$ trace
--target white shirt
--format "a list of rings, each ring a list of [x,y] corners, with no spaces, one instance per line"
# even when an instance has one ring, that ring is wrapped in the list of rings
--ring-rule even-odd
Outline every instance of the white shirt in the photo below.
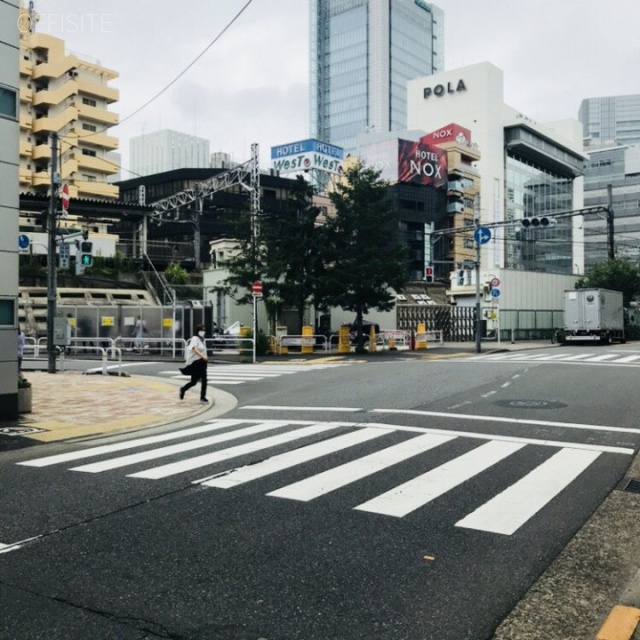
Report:
[[[201,359],[194,349],[194,348],[198,350],[201,354],[206,354],[206,346],[203,340],[198,336],[193,336],[189,341],[186,348],[186,357],[185,361],[186,367],[197,361]]]

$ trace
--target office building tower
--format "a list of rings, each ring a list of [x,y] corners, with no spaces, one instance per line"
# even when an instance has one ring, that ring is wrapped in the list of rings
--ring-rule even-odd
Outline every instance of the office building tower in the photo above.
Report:
[[[62,181],[67,184],[71,198],[114,199],[118,197],[118,187],[108,183],[108,177],[118,173],[119,168],[107,155],[118,147],[118,138],[109,134],[109,128],[118,124],[118,115],[107,108],[119,99],[119,91],[108,84],[118,77],[118,73],[90,60],[65,50],[65,41],[47,34],[36,32],[37,16],[30,10],[22,8],[18,28],[20,39],[20,169],[19,178],[21,191],[26,193],[45,194],[49,192],[51,180],[51,133],[58,134],[58,172]]]
[[[444,17],[441,9],[423,0],[311,0],[310,23],[310,137],[342,147],[348,152],[356,151],[356,135],[372,130],[380,132],[403,130],[406,126],[407,112],[407,81],[444,70]]]
[[[184,168],[208,168],[210,164],[210,145],[208,140],[192,135],[169,129],[164,129],[134,137],[130,141],[130,167],[135,176],[144,176]]]
[[[579,119],[583,126],[583,136],[585,140],[585,147],[609,146],[613,143],[619,145],[640,144],[640,94],[613,96],[584,99],[579,109]]]

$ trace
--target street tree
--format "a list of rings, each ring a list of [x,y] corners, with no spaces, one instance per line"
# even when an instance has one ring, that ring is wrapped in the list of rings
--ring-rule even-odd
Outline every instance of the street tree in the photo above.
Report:
[[[623,303],[625,307],[629,307],[631,300],[640,293],[640,269],[637,265],[632,263],[625,259],[615,259],[599,263],[590,268],[585,277],[579,279],[576,283],[576,288],[588,288],[588,287],[609,289],[622,292],[623,296]]]
[[[336,209],[335,216],[329,216],[324,229],[325,237],[325,272],[321,280],[320,296],[327,306],[337,306],[355,313],[355,322],[357,330],[357,352],[363,352],[363,318],[370,310],[389,311],[394,307],[395,293],[405,286],[407,278],[407,256],[406,249],[399,236],[399,220],[390,195],[388,183],[380,178],[381,173],[359,161],[345,170],[344,178],[329,196]]]

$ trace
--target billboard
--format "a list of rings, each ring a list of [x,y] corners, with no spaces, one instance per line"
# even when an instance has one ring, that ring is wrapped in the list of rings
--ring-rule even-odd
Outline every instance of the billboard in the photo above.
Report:
[[[360,155],[364,163],[382,172],[380,177],[393,183],[398,182],[442,187],[447,184],[447,156],[445,151],[420,141],[412,141],[396,139],[366,145],[360,148]]]
[[[299,173],[303,171],[318,170],[340,175],[343,171],[342,164],[344,153],[342,148],[322,142],[316,139],[309,139],[270,148],[273,168],[282,174],[293,173]]]
[[[457,142],[462,145],[471,146],[471,130],[454,123],[451,123],[441,128],[422,137],[421,140],[427,144],[433,144],[447,142]]]

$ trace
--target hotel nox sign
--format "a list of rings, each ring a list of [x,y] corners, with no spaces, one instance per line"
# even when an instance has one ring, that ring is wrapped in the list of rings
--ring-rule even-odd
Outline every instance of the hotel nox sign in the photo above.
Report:
[[[447,94],[455,94],[455,93],[468,90],[463,79],[459,79],[458,81],[450,81],[445,84],[443,82],[432,87],[424,87],[423,94],[424,99],[428,99],[432,96],[441,97]]]

